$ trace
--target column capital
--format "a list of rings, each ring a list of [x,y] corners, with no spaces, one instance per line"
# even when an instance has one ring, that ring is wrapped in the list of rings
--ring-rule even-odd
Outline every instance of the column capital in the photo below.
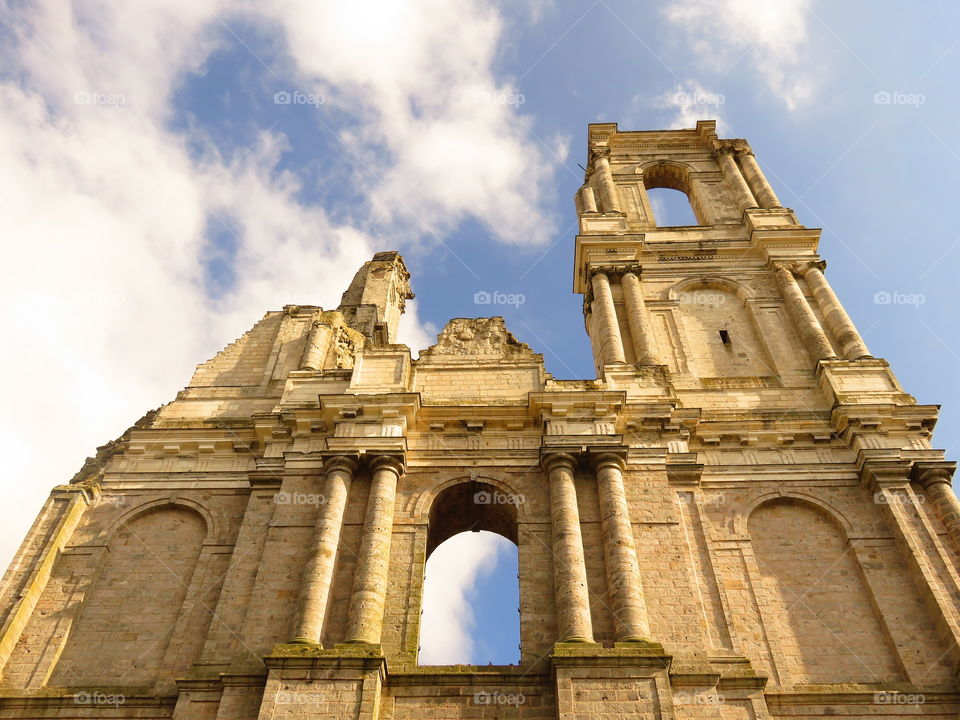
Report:
[[[600,274],[607,275],[609,271],[607,266],[588,266],[586,269],[586,274],[588,282],[592,281],[594,277]]]
[[[642,273],[642,266],[636,262],[628,262],[608,266],[605,268],[608,276],[621,276],[629,273],[633,274],[639,279]]]
[[[588,164],[591,165],[598,159],[609,159],[611,156],[611,149],[607,146],[592,145],[589,150],[589,160]]]
[[[330,454],[325,457],[323,468],[324,473],[328,473],[337,470],[342,470],[353,476],[359,467],[359,455],[355,454]]]
[[[576,471],[579,465],[578,453],[573,453],[560,450],[542,450],[540,463],[543,470],[549,474],[555,469],[565,467],[572,472]]]
[[[808,272],[815,269],[822,273],[825,271],[827,263],[823,260],[817,259],[819,260],[813,260],[801,262],[796,264],[799,274],[804,275]]]
[[[374,472],[381,469],[387,469],[391,470],[399,477],[403,475],[405,471],[405,459],[404,455],[395,453],[367,453],[367,465],[370,471]]]
[[[797,265],[795,262],[771,259],[769,263],[770,268],[775,271],[785,271],[795,276],[797,272]]]
[[[626,458],[627,452],[626,448],[605,449],[589,450],[589,454],[588,459],[595,472],[597,472],[607,467],[616,466],[623,472],[626,468]]]
[[[601,273],[605,275],[609,278],[619,276],[628,273],[633,273],[639,278],[642,272],[642,265],[637,262],[626,262],[600,266],[587,267],[587,279],[591,280],[596,274]]]
[[[928,462],[915,462],[911,474],[912,479],[917,482],[925,489],[933,485],[942,483],[952,487],[952,479],[956,469],[956,462],[950,461],[930,461]]]
[[[714,147],[714,154],[753,154],[752,150],[748,142],[744,139],[730,138],[732,139],[718,139],[713,143]]]

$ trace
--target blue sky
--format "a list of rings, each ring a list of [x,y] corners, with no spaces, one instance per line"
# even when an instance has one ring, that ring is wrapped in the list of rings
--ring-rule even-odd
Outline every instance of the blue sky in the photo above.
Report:
[[[0,401],[6,472],[0,556],[9,559],[51,486],[67,481],[89,453],[182,388],[195,365],[244,331],[266,311],[294,301],[334,307],[353,270],[376,249],[399,248],[406,256],[417,295],[403,332],[407,343],[422,348],[451,317],[502,314],[513,333],[543,355],[557,377],[593,377],[578,297],[570,293],[575,192],[582,180],[587,122],[618,122],[623,129],[691,127],[697,118],[718,118],[722,136],[748,138],[781,200],[808,226],[821,227],[828,276],[875,355],[888,359],[903,384],[920,402],[944,404],[935,444],[955,454],[960,426],[960,401],[954,369],[960,354],[955,273],[960,239],[951,219],[960,178],[960,143],[951,123],[960,106],[956,83],[960,58],[960,7],[953,3],[702,0],[496,3],[483,0],[419,0],[401,3],[211,2],[72,3],[39,0],[5,4],[1,15],[0,172],[5,263],[0,269],[8,386]],[[515,639],[470,638],[469,599],[478,599],[477,617],[487,618],[491,583],[499,588],[509,554],[478,548],[453,621],[465,633],[457,650],[482,662],[515,654]],[[513,304],[476,305],[474,295],[485,290],[513,296]]]

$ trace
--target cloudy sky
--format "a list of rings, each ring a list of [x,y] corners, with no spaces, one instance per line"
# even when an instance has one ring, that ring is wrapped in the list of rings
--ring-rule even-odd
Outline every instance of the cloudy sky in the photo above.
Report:
[[[904,386],[922,402],[945,404],[936,444],[954,451],[960,429],[960,396],[957,386],[960,235],[952,221],[960,179],[960,141],[951,120],[960,108],[956,82],[960,60],[960,6],[949,2],[698,0],[499,3],[487,0],[411,0],[407,2],[162,0],[62,2],[5,0],[0,11],[0,215],[4,393],[0,394],[0,441],[5,461],[0,560],[5,566],[52,485],[67,481],[96,446],[118,435],[147,410],[170,400],[194,368],[272,309],[292,301],[333,307],[356,267],[378,249],[401,249],[413,272],[415,293],[403,337],[415,349],[426,346],[450,316],[503,314],[513,333],[546,356],[547,367],[559,378],[592,377],[593,371],[571,275],[574,217],[572,197],[582,178],[587,122],[618,122],[622,129],[690,128],[698,118],[718,118],[723,136],[748,138],[780,197],[809,226],[822,227],[827,273],[874,353],[890,360]],[[515,552],[480,534],[459,541],[457,574],[439,549],[427,578],[447,577],[453,592],[427,591],[443,634],[423,640],[430,661],[516,659],[515,607]],[[514,294],[513,305],[477,306],[475,292]],[[678,207],[660,205],[668,224]]]

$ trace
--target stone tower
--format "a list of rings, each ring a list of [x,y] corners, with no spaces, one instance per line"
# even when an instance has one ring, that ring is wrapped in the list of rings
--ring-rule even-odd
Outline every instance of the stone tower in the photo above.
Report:
[[[512,336],[501,318],[453,319],[416,361],[395,336],[410,277],[398,253],[379,253],[359,271],[337,310],[293,305],[272,313],[196,371],[187,388],[91,458],[70,483],[54,489],[0,586],[0,718],[170,718],[198,720],[698,719],[731,720],[820,717],[956,718],[960,704],[960,509],[950,486],[954,465],[929,443],[938,410],[906,395],[884,361],[872,356],[823,275],[816,230],[805,227],[778,200],[744,140],[720,140],[711,121],[691,130],[624,133],[610,123],[589,126],[587,178],[576,199],[579,222],[573,277],[596,361],[597,379],[557,381],[544,371],[542,357]],[[435,547],[453,535],[478,528],[498,533],[518,544],[522,656],[518,666],[420,666],[417,659],[424,563]],[[646,192],[659,186],[687,193],[699,225],[657,228]]]

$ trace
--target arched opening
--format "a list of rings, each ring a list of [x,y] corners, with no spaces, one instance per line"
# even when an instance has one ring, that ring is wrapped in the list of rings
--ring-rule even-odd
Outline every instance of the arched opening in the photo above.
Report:
[[[685,193],[678,190],[667,188],[651,188],[647,192],[656,226],[661,227],[695,226],[699,224],[694,214],[690,203]]]
[[[706,216],[694,192],[689,171],[686,167],[664,162],[643,168],[643,182],[656,226],[663,227],[695,226],[708,224]]]
[[[519,549],[517,545],[517,497],[490,484],[473,481],[452,486],[439,494],[430,508],[418,661],[422,665],[510,665],[519,663]]]

